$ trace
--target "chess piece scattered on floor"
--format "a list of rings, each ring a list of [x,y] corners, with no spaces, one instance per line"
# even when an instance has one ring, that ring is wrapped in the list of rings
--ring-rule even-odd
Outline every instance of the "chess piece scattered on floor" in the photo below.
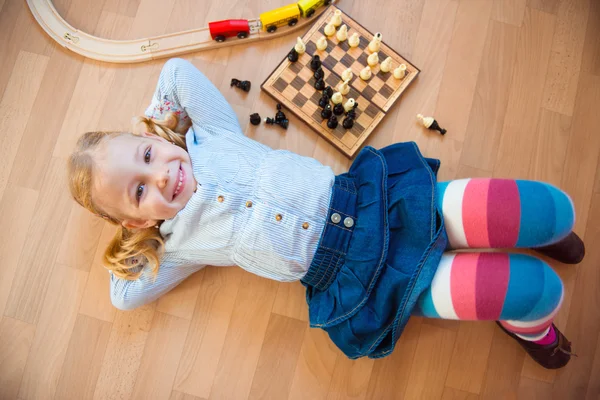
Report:
[[[282,106],[279,102],[276,107],[277,108],[277,112],[275,116],[275,121],[280,121],[287,120],[287,118],[285,114],[284,114],[282,110]]]
[[[372,52],[378,52],[380,49],[382,38],[382,34],[379,32],[377,32],[371,41],[368,46],[368,49]]]
[[[321,117],[324,119],[329,119],[332,115],[332,109],[331,104],[326,104],[322,111],[321,112]]]
[[[367,66],[361,70],[360,74],[360,78],[366,81],[367,80],[368,80],[371,78],[372,74],[371,68],[368,66]]]
[[[342,102],[343,98],[341,93],[339,92],[335,92],[331,98],[331,101],[335,104],[339,104]]]
[[[344,105],[344,110],[347,112],[349,112],[354,109],[355,105],[355,101],[353,98],[349,98]]]
[[[324,78],[324,72],[322,68],[323,67],[319,67],[314,73],[313,75],[316,80],[318,80]]]
[[[254,113],[250,115],[250,121],[252,125],[259,125],[261,121],[261,118],[259,114],[258,113]]]
[[[417,114],[417,118],[419,121],[425,128],[438,131],[443,135],[447,132],[446,129],[441,128],[436,120],[432,117],[425,117],[421,114]]]
[[[321,65],[322,64],[319,56],[318,55],[314,55],[312,58],[310,65],[311,69],[314,71],[316,71]]]
[[[367,61],[368,65],[373,67],[377,65],[379,62],[378,52],[374,52],[368,56]]]
[[[389,72],[392,68],[392,59],[391,57],[387,57],[380,65],[380,70],[385,73]]]
[[[246,92],[249,92],[251,88],[251,82],[246,80],[242,81],[234,78],[231,81],[230,86],[235,86]]]
[[[343,81],[350,81],[353,77],[353,73],[351,68],[348,68],[342,72],[341,77]]]
[[[325,36],[322,36],[317,40],[316,45],[317,49],[321,51],[325,50],[327,47],[327,40]]]
[[[401,64],[400,66],[395,69],[394,68],[393,74],[394,78],[399,79],[403,79],[406,75],[406,71],[407,67],[405,64]]]
[[[347,25],[343,24],[339,29],[337,32],[336,36],[339,41],[341,42],[346,40],[347,38]]]
[[[354,48],[358,46],[360,44],[360,40],[359,36],[357,32],[354,32],[348,39],[348,43],[350,47]]]
[[[344,107],[341,102],[340,104],[336,104],[333,109],[333,113],[336,115],[342,115],[344,112]]]
[[[334,25],[336,27],[340,26],[342,23],[342,14],[341,10],[335,10],[333,15],[331,19],[330,18],[330,23]]]
[[[328,23],[325,27],[324,30],[324,34],[328,37],[333,36],[336,32],[336,28],[332,23]]]
[[[304,53],[306,49],[306,48],[305,44],[301,38],[302,37],[297,37],[297,42],[294,48],[299,55]]]
[[[321,78],[315,82],[314,87],[317,90],[323,90],[325,87],[325,83],[323,79]]]
[[[299,56],[297,50],[296,52],[295,48],[292,48],[288,54],[287,57],[290,62],[294,62],[298,61]]]
[[[345,80],[338,86],[338,90],[342,95],[346,95],[349,93],[350,89],[349,84],[349,80]]]
[[[266,124],[270,125],[275,124],[280,126],[281,128],[286,129],[288,128],[289,122],[287,119],[285,119],[278,121],[274,119],[267,117],[266,120]]]
[[[335,129],[338,125],[338,120],[336,116],[334,115],[333,115],[328,119],[327,124],[328,128],[333,129]]]

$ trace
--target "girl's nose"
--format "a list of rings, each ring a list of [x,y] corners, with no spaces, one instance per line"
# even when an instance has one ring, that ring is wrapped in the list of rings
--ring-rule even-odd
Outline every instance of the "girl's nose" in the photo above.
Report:
[[[169,171],[161,171],[157,172],[157,184],[158,188],[162,190],[163,189],[167,186],[167,184],[169,176]]]

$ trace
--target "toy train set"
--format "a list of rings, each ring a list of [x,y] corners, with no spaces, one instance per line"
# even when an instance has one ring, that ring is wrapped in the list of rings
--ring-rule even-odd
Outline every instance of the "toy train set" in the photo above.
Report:
[[[213,22],[209,22],[209,31],[212,39],[218,42],[223,42],[229,37],[237,37],[241,39],[247,38],[250,33],[254,33],[260,30],[273,33],[281,26],[292,26],[296,25],[301,17],[309,18],[313,16],[319,7],[329,5],[332,0],[301,0],[296,3],[291,4],[260,14],[259,19],[252,21],[241,19],[232,19]]]

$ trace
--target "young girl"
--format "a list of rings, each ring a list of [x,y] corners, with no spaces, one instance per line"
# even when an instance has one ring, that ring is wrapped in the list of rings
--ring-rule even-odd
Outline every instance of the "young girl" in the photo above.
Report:
[[[105,263],[111,274],[111,296],[114,306],[128,310],[153,301],[205,265],[222,266],[237,265],[254,274],[281,281],[300,280],[306,287],[311,326],[325,329],[338,347],[350,358],[386,356],[392,351],[410,315],[463,320],[499,320],[503,330],[519,342],[536,361],[548,368],[560,368],[570,360],[570,344],[552,322],[563,300],[562,281],[546,263],[532,256],[503,253],[452,253],[451,249],[532,247],[563,262],[576,263],[583,258],[583,243],[572,231],[574,216],[573,204],[566,194],[546,183],[479,178],[436,183],[439,161],[423,157],[414,143],[395,144],[378,151],[367,146],[356,158],[349,172],[338,176],[315,160],[281,150],[273,150],[244,136],[231,107],[206,77],[185,60],[173,59],[164,64],[152,103],[132,133],[90,131],[81,138],[69,161],[70,190],[79,204],[120,228],[105,253]]]

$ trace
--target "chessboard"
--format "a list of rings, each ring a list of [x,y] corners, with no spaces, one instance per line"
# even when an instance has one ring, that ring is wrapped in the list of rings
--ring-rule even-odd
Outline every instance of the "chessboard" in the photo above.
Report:
[[[392,70],[386,73],[380,71],[379,65],[372,67],[372,77],[366,82],[359,77],[360,72],[367,64],[367,59],[370,54],[368,46],[374,35],[346,14],[342,13],[342,23],[348,26],[348,38],[356,31],[361,39],[357,47],[350,47],[347,40],[339,42],[335,34],[327,38],[327,48],[322,51],[317,49],[316,42],[324,33],[324,29],[337,7],[331,5],[302,38],[306,47],[305,53],[301,54],[297,62],[290,62],[286,57],[260,87],[335,146],[348,157],[353,157],[410,83],[416,78],[420,71],[413,65],[383,42],[378,53],[380,63],[389,56],[393,61]],[[343,104],[351,97],[358,103],[355,122],[352,128],[346,130],[341,123],[334,129],[327,128],[327,121],[321,118],[321,108],[318,103],[322,92],[314,88],[315,79],[310,64],[313,55],[319,55],[322,62],[325,83],[336,91],[337,86],[342,83],[341,75],[344,70],[351,68],[354,76],[350,82],[350,92],[344,96]],[[393,69],[401,64],[406,64],[406,76],[402,79],[393,78]]]

